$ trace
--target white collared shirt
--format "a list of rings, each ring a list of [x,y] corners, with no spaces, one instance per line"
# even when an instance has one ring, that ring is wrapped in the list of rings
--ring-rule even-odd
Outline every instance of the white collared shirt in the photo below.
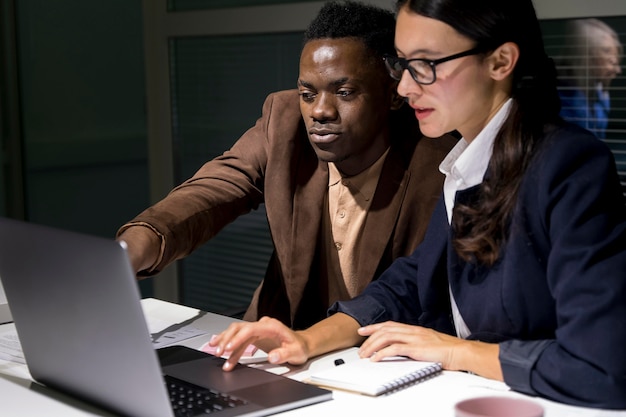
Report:
[[[492,155],[493,143],[496,135],[508,114],[511,104],[510,98],[488,123],[472,142],[468,143],[463,137],[441,163],[438,170],[446,176],[444,183],[444,199],[449,223],[451,223],[453,207],[455,202],[456,192],[478,185],[482,182]],[[460,313],[450,288],[450,295],[453,318],[458,337],[467,338],[471,333]]]

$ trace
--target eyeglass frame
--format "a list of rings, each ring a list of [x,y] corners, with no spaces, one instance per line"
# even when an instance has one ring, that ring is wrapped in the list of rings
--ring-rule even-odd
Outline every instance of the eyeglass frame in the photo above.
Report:
[[[422,85],[430,85],[436,82],[437,78],[435,67],[442,63],[468,56],[479,54],[485,52],[485,48],[481,47],[474,47],[474,48],[458,53],[445,57],[433,60],[422,58],[406,59],[393,55],[387,54],[382,57],[388,70],[390,76],[394,79],[399,81],[402,77],[401,74],[397,79],[391,72],[396,70],[391,66],[390,59],[398,63],[402,66],[402,75],[407,70],[415,82]],[[433,76],[433,81],[427,82],[419,81],[414,73],[414,68],[410,66],[410,63],[416,61],[425,62],[431,68]]]

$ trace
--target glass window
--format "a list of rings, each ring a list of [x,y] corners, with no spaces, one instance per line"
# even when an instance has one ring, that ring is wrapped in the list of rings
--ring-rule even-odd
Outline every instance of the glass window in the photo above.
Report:
[[[559,75],[559,88],[562,104],[561,114],[566,119],[593,131],[599,139],[605,141],[614,153],[623,187],[626,191],[626,77],[624,73],[623,45],[626,41],[626,17],[608,17],[604,18],[565,19],[543,20],[542,25],[547,52],[555,61]]]

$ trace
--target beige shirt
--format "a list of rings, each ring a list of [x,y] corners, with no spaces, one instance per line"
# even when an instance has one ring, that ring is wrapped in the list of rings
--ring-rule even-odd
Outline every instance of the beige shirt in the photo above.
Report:
[[[354,250],[358,245],[365,219],[375,192],[388,150],[370,167],[355,176],[343,176],[333,163],[329,163],[329,178],[328,191],[325,201],[325,207],[328,211],[328,216],[323,216],[321,254],[321,270],[327,274],[327,280],[321,279],[321,283],[328,282],[327,294],[329,303],[339,300],[346,300],[352,298],[360,293],[368,283],[360,281],[356,274],[356,267],[360,261],[360,254]]]

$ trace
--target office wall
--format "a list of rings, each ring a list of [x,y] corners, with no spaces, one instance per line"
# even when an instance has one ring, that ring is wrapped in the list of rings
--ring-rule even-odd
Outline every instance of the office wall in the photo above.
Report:
[[[111,237],[119,224],[148,203],[148,188],[145,113],[145,94],[141,5],[140,1],[110,0],[105,2],[22,0],[16,3],[17,49],[24,165],[24,179],[26,190],[25,217],[32,221]]]
[[[137,0],[109,0],[102,2],[75,0],[22,0],[14,2],[14,16],[3,16],[3,20],[14,17],[15,31],[15,54],[2,61],[13,59],[17,72],[16,81],[20,99],[9,104],[19,107],[17,121],[22,143],[21,155],[8,155],[2,170],[20,165],[21,179],[24,185],[23,213],[10,212],[12,216],[47,225],[113,238],[117,227],[147,205],[149,201],[148,188],[146,116],[141,2]],[[4,208],[9,206],[17,196],[3,187]],[[151,294],[150,284],[142,284],[145,294]]]

